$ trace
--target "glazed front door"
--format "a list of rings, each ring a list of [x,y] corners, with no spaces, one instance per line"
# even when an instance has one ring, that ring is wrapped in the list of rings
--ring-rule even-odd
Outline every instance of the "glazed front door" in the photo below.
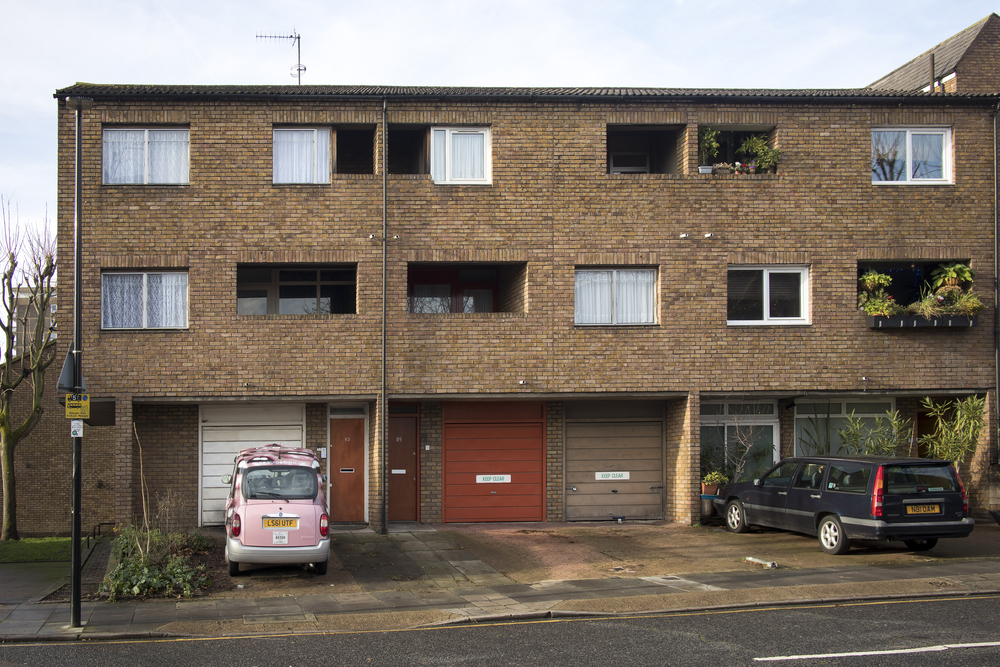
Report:
[[[329,514],[331,522],[365,522],[365,419],[330,419],[329,473],[330,491],[329,497],[330,509]]]
[[[388,521],[414,521],[418,520],[417,503],[417,461],[417,418],[413,416],[390,416],[389,425],[388,461],[390,470],[388,481]]]

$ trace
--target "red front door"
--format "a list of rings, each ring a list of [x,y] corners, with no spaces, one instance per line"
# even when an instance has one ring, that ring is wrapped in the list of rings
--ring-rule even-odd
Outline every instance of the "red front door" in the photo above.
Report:
[[[418,521],[417,502],[418,474],[417,465],[418,460],[417,451],[417,418],[413,416],[389,416],[389,437],[388,460],[390,471],[388,479],[388,521]]]
[[[330,419],[330,470],[329,474],[330,488],[329,500],[330,506],[329,514],[331,522],[365,522],[365,419]]]

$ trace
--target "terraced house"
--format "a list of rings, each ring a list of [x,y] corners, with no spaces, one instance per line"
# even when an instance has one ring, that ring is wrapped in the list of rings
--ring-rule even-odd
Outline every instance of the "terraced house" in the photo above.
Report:
[[[126,520],[140,508],[141,475],[154,503],[172,497],[185,524],[221,524],[226,488],[220,481],[240,447],[274,442],[310,447],[326,456],[331,520],[382,525],[387,521],[543,521],[666,518],[687,523],[699,521],[702,448],[728,457],[746,437],[765,462],[815,445],[821,432],[834,450],[848,414],[870,418],[895,409],[924,429],[919,399],[985,395],[995,407],[996,305],[997,15],[981,22],[961,53],[991,52],[973,76],[969,60],[937,58],[958,74],[931,90],[927,57],[913,61],[914,84],[839,90],[726,90],[289,86],[75,85],[59,90],[59,257],[73,257],[75,115],[66,98],[92,99],[81,115],[83,373],[95,408],[85,432],[84,524]],[[974,316],[922,321],[869,317],[858,311],[859,276],[871,268],[892,275],[895,299],[910,299],[936,267],[958,261],[971,266],[985,310]],[[977,454],[962,473],[978,511],[1000,502],[990,496],[989,474],[997,449],[993,417]],[[36,532],[64,532],[67,518],[32,518]],[[59,331],[72,331],[72,308],[59,309]]]

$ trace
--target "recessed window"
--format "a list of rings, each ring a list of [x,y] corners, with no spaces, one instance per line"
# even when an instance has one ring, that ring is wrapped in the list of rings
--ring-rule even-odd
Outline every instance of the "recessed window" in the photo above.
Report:
[[[432,127],[431,132],[431,175],[436,184],[487,184],[491,183],[490,164],[490,129],[482,127]]]
[[[105,128],[103,132],[103,163],[102,176],[104,184],[187,184],[189,180],[189,129]]]
[[[841,452],[842,445],[841,432],[848,427],[851,416],[859,419],[869,428],[874,427],[877,419],[886,419],[888,413],[895,409],[895,401],[891,398],[869,399],[857,398],[853,399],[833,399],[827,400],[795,399],[795,456],[835,455]]]
[[[656,320],[656,270],[648,268],[620,268],[608,269],[587,268],[575,270],[575,325],[617,325],[654,324]]]
[[[273,129],[273,183],[292,184],[328,183],[330,170],[330,128]]]
[[[677,173],[677,146],[680,129],[675,127],[636,125],[608,125],[607,130],[607,173],[612,174],[647,173]]]
[[[702,401],[700,410],[701,444],[701,475],[718,470],[734,481],[744,481],[759,477],[771,467],[778,456],[778,441],[779,425],[776,402],[714,402]]]
[[[437,313],[483,313],[496,312],[500,297],[500,279],[505,267],[496,265],[451,265],[429,264],[425,265],[413,265],[408,268],[408,312],[428,314]]]
[[[747,266],[729,268],[728,275],[727,323],[731,325],[788,324],[808,324],[808,267],[761,267]]]
[[[356,265],[294,266],[279,266],[241,265],[237,267],[237,315],[264,315],[269,314],[306,315],[352,314],[356,312]]]
[[[101,274],[101,308],[103,329],[186,328],[188,323],[188,274],[184,272],[106,272]]]
[[[880,128],[872,131],[871,146],[872,182],[879,184],[930,184],[951,182],[950,156],[951,152],[951,131],[947,128]]]

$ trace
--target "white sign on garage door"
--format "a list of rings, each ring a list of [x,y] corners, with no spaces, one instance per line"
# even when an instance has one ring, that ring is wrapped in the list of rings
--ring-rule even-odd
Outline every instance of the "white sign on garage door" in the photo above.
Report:
[[[204,426],[202,432],[201,525],[219,525],[224,523],[224,514],[226,501],[229,487],[221,482],[221,477],[232,472],[234,459],[240,449],[276,443],[283,446],[294,447],[303,447],[303,425],[286,425]]]

